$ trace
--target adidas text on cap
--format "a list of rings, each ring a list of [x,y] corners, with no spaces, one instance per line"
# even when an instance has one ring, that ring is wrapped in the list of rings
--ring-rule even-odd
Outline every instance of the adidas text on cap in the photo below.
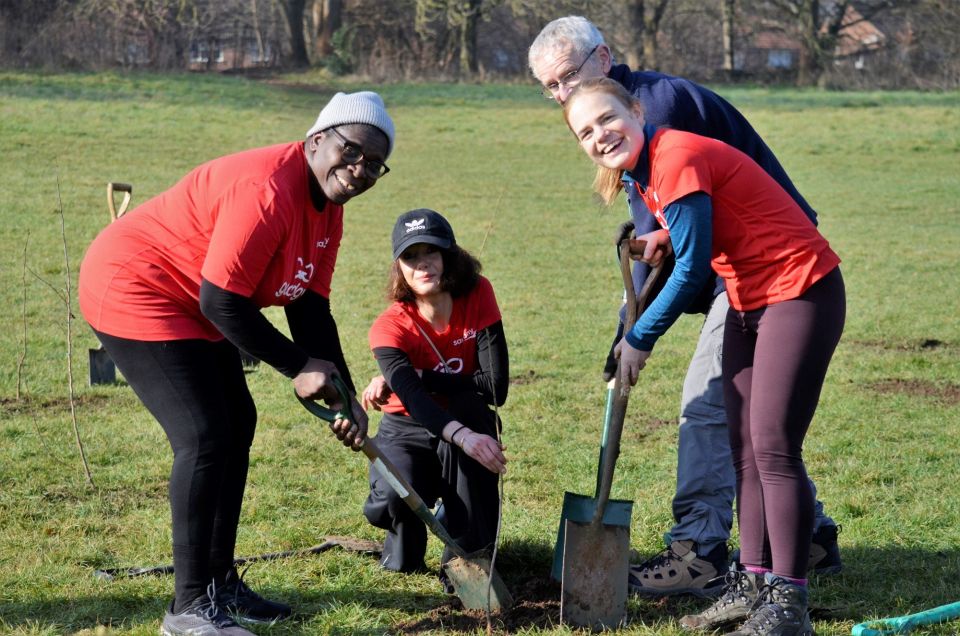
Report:
[[[452,228],[447,220],[439,213],[429,209],[422,208],[405,212],[399,216],[393,230],[392,236],[393,258],[397,259],[407,247],[420,243],[425,243],[437,246],[442,249],[448,249],[457,244]]]

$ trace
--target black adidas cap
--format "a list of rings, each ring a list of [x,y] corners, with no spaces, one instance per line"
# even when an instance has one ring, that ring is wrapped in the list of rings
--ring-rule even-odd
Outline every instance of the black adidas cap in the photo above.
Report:
[[[457,244],[452,228],[447,220],[439,213],[429,209],[422,208],[405,212],[398,218],[392,233],[393,259],[397,259],[407,247],[419,243],[425,243],[437,246],[442,249],[448,249]]]

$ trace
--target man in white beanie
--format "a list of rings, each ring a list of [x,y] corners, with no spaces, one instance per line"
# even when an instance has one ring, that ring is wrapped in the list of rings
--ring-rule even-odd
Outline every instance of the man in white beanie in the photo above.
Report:
[[[160,626],[162,634],[246,635],[251,633],[233,620],[268,624],[291,615],[290,606],[263,598],[248,587],[234,568],[234,547],[257,417],[237,349],[245,350],[289,377],[299,397],[326,400],[332,408],[352,414],[331,424],[332,431],[346,445],[358,450],[366,435],[367,417],[355,397],[343,405],[331,379],[338,375],[355,394],[330,307],[329,294],[343,229],[343,204],[374,186],[389,171],[385,163],[394,145],[394,127],[380,96],[371,92],[334,95],[303,140],[254,149],[215,159],[194,169],[178,183],[111,224],[93,241],[81,265],[79,292],[81,311],[139,398],[164,429],[174,453],[169,489],[172,516],[175,596]],[[284,307],[292,339],[279,332],[259,310],[272,304]]]

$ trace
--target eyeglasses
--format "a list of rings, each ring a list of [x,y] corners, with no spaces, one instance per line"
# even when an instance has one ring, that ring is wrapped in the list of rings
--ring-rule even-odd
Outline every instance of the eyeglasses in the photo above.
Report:
[[[361,148],[346,138],[333,127],[326,130],[331,131],[342,142],[341,153],[341,157],[347,164],[354,165],[363,162],[365,175],[371,179],[378,179],[390,171],[389,167],[382,162],[365,158]]]
[[[576,69],[568,73],[557,82],[551,82],[541,87],[541,93],[547,99],[554,100],[557,92],[563,87],[571,88],[577,85],[580,80],[580,71],[593,54],[599,47],[598,43],[588,54]]]

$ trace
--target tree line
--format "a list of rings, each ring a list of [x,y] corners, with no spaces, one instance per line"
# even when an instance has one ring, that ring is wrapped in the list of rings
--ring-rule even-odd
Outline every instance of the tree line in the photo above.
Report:
[[[247,72],[257,69],[324,67],[334,74],[355,74],[379,81],[421,79],[466,81],[527,78],[526,48],[545,23],[564,14],[585,15],[600,28],[619,60],[635,68],[651,68],[704,81],[739,78],[830,87],[948,89],[960,85],[960,0],[866,0],[858,3],[833,0],[471,0],[319,0],[0,0],[0,63],[3,67],[96,70],[115,68],[180,69]]]

